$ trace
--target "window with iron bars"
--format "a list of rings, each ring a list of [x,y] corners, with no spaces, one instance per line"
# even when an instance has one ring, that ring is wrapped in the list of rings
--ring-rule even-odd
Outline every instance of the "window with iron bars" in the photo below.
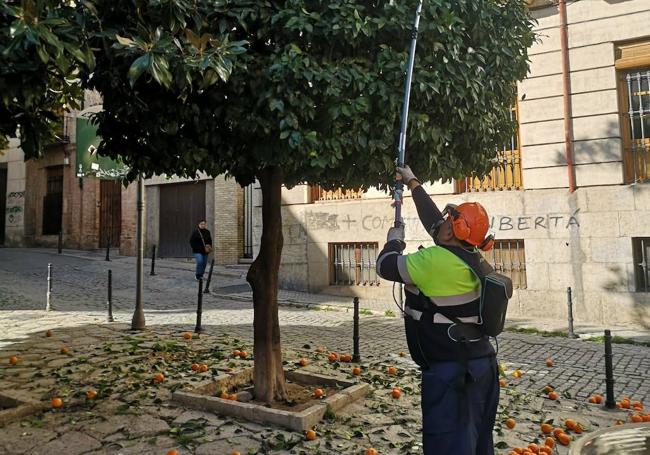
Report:
[[[525,250],[523,239],[515,239],[513,240],[495,240],[494,247],[489,251],[483,253],[484,258],[494,267],[495,271],[509,277],[512,281],[514,289],[527,289]]]
[[[625,179],[626,183],[645,182],[650,179],[650,170],[648,164],[650,157],[650,67],[643,69],[637,69],[620,73],[619,87],[622,86],[621,103],[623,107],[622,118],[622,134],[624,153]]]
[[[490,172],[482,179],[475,176],[470,176],[456,181],[456,192],[460,193],[467,192],[493,191],[506,190],[518,190],[523,188],[522,177],[519,131],[518,130],[511,138],[510,142],[502,147],[502,149],[496,152],[495,165]],[[515,93],[515,101],[510,111],[510,119],[514,121],[518,121],[518,104]]]
[[[320,201],[350,200],[362,199],[363,192],[360,188],[356,189],[344,189],[340,188],[333,190],[326,190],[319,186],[315,185],[310,187],[311,193],[311,202]]]
[[[635,279],[635,286],[636,292],[650,292],[650,272],[648,263],[648,259],[650,255],[650,237],[644,237],[642,238],[632,238],[633,246],[634,273]]]
[[[376,259],[379,251],[377,242],[351,242],[347,243],[329,243],[329,253],[330,285],[341,285],[354,286],[379,285],[379,278],[376,272]]]

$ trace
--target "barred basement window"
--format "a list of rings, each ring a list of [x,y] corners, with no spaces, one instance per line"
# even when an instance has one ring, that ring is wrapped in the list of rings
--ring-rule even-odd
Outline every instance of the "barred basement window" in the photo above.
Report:
[[[523,238],[514,240],[495,240],[493,249],[487,252],[483,253],[484,258],[494,267],[495,271],[509,277],[512,280],[514,289],[526,289],[527,285],[526,274],[525,248]]]
[[[329,258],[330,280],[330,285],[379,285],[379,278],[376,273],[376,261],[379,251],[377,242],[353,242],[349,243],[329,243]]]
[[[311,202],[320,201],[349,200],[361,199],[363,194],[362,189],[344,189],[340,188],[333,190],[325,190],[319,186],[315,185],[310,187],[311,191]]]
[[[472,176],[456,181],[456,192],[460,193],[467,192],[510,190],[518,190],[523,188],[522,180],[521,157],[520,148],[519,131],[517,130],[508,144],[504,144],[501,150],[497,151],[494,161],[495,165],[490,172],[482,179]],[[515,101],[513,106],[510,111],[510,120],[518,121],[518,101],[515,93]]]
[[[650,292],[650,277],[648,261],[650,254],[650,239],[648,236],[643,238],[632,238],[633,247],[634,272],[636,287],[636,292]]]

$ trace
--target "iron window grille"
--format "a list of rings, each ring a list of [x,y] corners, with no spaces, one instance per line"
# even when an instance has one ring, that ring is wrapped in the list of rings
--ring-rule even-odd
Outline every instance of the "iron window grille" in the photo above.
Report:
[[[650,156],[650,68],[640,70],[634,70],[623,74],[624,96],[623,101],[626,105],[623,115],[623,137],[626,183],[646,182],[650,177],[648,163]]]
[[[650,272],[648,263],[648,259],[650,255],[650,237],[644,237],[642,238],[632,238],[633,246],[634,271],[636,292],[650,292]]]
[[[350,242],[348,243],[329,243],[329,251],[330,285],[336,285],[359,286],[368,286],[379,285],[379,278],[376,272],[376,261],[379,250],[377,242]]]
[[[494,267],[495,271],[509,277],[512,281],[514,289],[527,289],[525,248],[523,239],[514,239],[512,240],[495,240],[494,246],[490,251],[483,253],[485,259]]]

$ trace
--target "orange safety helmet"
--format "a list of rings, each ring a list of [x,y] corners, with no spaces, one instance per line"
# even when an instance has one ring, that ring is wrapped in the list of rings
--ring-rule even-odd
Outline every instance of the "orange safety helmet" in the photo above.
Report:
[[[489,219],[486,211],[481,204],[474,202],[468,202],[456,206],[450,203],[445,207],[445,211],[449,214],[452,220],[452,229],[455,237],[460,240],[475,246],[484,251],[489,251],[493,246],[495,237],[491,234],[486,237],[489,229]]]

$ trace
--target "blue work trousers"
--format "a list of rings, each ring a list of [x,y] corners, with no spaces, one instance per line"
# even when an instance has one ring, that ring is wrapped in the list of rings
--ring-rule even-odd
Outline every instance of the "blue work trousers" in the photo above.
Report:
[[[195,272],[197,280],[198,279],[202,278],[206,268],[208,256],[207,254],[199,253],[194,253],[194,255],[196,262],[196,267]]]
[[[441,362],[433,363],[428,370],[422,372],[423,447],[425,455],[490,455],[494,454],[492,431],[494,426],[499,398],[498,370],[496,358],[492,357],[469,360],[467,364],[467,374],[462,375],[463,365],[458,362]]]

